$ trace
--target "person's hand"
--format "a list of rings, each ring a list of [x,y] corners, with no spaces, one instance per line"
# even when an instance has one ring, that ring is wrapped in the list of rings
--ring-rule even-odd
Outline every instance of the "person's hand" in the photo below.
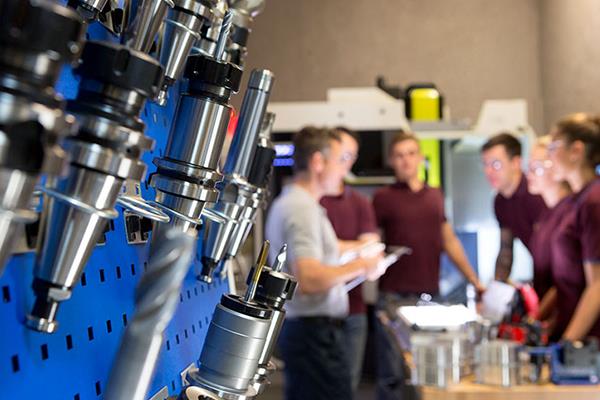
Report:
[[[370,244],[379,242],[379,240],[377,236],[368,236],[366,237],[365,237],[358,239],[360,246],[365,246]]]
[[[366,279],[370,281],[374,281],[384,274],[387,268],[383,262],[384,257],[384,253],[380,251],[380,253],[374,256],[370,257],[366,257],[362,258],[365,264],[365,273]]]
[[[372,241],[369,241],[367,245],[362,248],[359,253],[359,257],[364,258],[369,258],[376,257],[382,254],[385,251],[386,245],[376,240]]]
[[[476,291],[478,298],[482,298],[481,297],[486,290],[486,287],[478,280],[476,280],[474,284],[473,282],[473,285]]]

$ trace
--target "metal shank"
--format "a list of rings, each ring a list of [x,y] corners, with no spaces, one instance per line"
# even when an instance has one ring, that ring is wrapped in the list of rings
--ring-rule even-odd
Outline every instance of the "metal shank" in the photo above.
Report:
[[[157,240],[157,246],[153,247],[149,259],[148,268],[140,280],[136,292],[136,311],[124,334],[117,357],[109,378],[106,391],[106,398],[117,400],[145,400],[163,342],[163,333],[173,316],[178,303],[182,284],[192,259],[195,245],[194,239],[179,231],[172,229],[161,232]]]

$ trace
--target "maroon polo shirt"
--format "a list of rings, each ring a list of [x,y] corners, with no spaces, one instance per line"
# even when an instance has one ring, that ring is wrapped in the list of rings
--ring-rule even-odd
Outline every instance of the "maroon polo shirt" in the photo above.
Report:
[[[533,195],[528,192],[526,177],[523,175],[517,189],[511,197],[507,198],[498,192],[495,198],[494,205],[496,217],[501,228],[506,228],[511,230],[514,236],[520,239],[526,247],[530,250],[530,240],[535,224],[539,219],[541,213],[547,208],[541,196],[537,195]]]
[[[326,196],[321,199],[320,203],[326,209],[328,217],[335,231],[338,238],[342,240],[357,240],[360,235],[368,233],[377,233],[377,227],[373,210],[371,203],[366,198],[350,187],[345,187],[343,193],[338,196]],[[362,298],[362,287],[360,285],[349,292],[350,314],[359,314],[366,313],[366,306]]]
[[[571,207],[552,236],[552,273],[558,296],[557,311],[557,326],[552,338],[558,339],[562,336],[572,317],[583,292],[586,287],[586,281],[583,266],[585,262],[600,263],[600,178],[598,178],[578,193],[571,197]],[[597,319],[588,335],[600,338],[600,319]]]
[[[442,225],[446,220],[445,215],[443,194],[440,190],[426,185],[418,192],[413,192],[406,183],[398,182],[376,192],[373,201],[377,222],[383,231],[386,245],[391,246],[409,246],[412,250],[412,254],[403,256],[398,262],[392,265],[380,279],[380,291],[392,292],[409,295],[418,295],[425,292],[436,295],[439,291],[440,257],[443,250],[442,233]]]
[[[535,226],[530,241],[530,250],[533,260],[534,267],[533,284],[534,288],[540,299],[544,296],[549,289],[553,286],[552,269],[552,251],[551,240],[552,236],[571,208],[572,204],[571,197],[568,196],[563,199],[551,209],[545,209],[541,214],[538,222]]]

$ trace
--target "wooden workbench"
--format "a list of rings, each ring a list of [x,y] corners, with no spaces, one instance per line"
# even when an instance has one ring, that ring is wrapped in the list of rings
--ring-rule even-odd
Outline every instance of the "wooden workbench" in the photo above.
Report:
[[[508,388],[504,388],[485,385],[481,385],[468,381],[444,389],[439,389],[427,387],[421,388],[422,396],[422,400],[600,400],[600,385],[580,386],[561,386],[550,384],[533,385],[533,384],[520,385]]]

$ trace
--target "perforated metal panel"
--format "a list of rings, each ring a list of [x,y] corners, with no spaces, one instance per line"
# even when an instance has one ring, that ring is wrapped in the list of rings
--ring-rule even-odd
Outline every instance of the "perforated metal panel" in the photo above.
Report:
[[[33,299],[32,287],[34,254],[26,254],[13,257],[0,281],[0,399],[11,399],[87,400],[102,398],[109,372],[116,355],[122,334],[134,310],[134,293],[136,285],[146,266],[148,249],[146,244],[127,245],[124,218],[121,210],[119,218],[113,221],[112,228],[106,235],[106,244],[97,246],[88,263],[79,285],[74,289],[72,298],[61,306],[58,317],[60,325],[57,333],[51,335],[30,331],[22,325],[27,312],[31,310]],[[195,277],[200,268],[201,241],[199,240],[197,254],[183,285],[178,309],[172,322],[167,329],[159,363],[148,398],[166,386],[171,395],[178,393],[181,388],[180,373],[198,358],[215,305],[228,289],[227,281],[217,279],[210,285],[198,282]],[[165,109],[152,103],[147,105],[142,116],[148,128],[146,134],[156,140],[155,150],[145,155],[144,160],[149,167],[148,173],[153,172],[152,158],[161,154],[165,146],[176,102],[171,100]],[[68,69],[63,73],[58,89],[67,98],[75,97],[77,83]],[[90,38],[108,38],[106,32],[96,24],[89,29]],[[154,194],[142,183],[143,197],[152,199]],[[171,90],[171,96],[177,96],[179,86]]]

